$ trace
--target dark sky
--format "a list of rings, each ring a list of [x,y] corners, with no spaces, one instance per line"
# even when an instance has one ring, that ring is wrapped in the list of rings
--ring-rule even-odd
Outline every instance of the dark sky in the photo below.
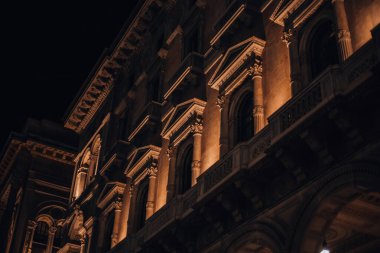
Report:
[[[0,150],[11,131],[20,131],[28,117],[51,120],[61,122],[67,108],[105,48],[109,47],[117,36],[132,10],[138,0],[111,1],[93,1],[85,3],[81,1],[10,1],[6,6],[0,4],[1,47],[0,94],[0,110],[1,114],[0,135]]]

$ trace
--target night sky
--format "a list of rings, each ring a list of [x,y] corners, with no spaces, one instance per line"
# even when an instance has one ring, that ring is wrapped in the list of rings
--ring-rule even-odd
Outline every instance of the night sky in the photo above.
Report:
[[[1,43],[0,100],[1,123],[0,128],[0,151],[11,131],[20,131],[29,116],[38,119],[47,119],[61,123],[68,107],[104,50],[112,44],[136,4],[137,0],[125,0],[123,1],[98,1],[84,3],[80,1],[26,1],[22,2],[12,1],[5,6],[1,3],[0,10]]]

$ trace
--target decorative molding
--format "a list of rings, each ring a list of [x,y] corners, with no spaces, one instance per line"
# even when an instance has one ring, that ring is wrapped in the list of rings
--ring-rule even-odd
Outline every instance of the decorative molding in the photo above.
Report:
[[[64,151],[60,149],[50,146],[38,142],[32,141],[28,141],[23,145],[32,153],[30,154],[36,155],[52,160],[62,163],[73,165],[74,163],[75,154],[70,152]]]
[[[159,0],[147,0],[142,5],[140,9],[109,56],[104,57],[98,68],[94,72],[93,76],[89,80],[86,88],[76,102],[66,120],[64,126],[75,131],[75,132],[80,133],[85,129],[108,96],[113,86],[114,81],[116,80],[122,68],[128,68],[131,63],[130,62],[131,57],[138,48],[144,38],[143,34],[149,28],[149,23],[153,20],[154,14],[158,12],[164,6]]]
[[[258,77],[256,76],[262,77],[263,68],[262,63],[262,61],[256,58],[254,63],[253,65],[249,67],[248,71],[249,75],[253,78]]]
[[[124,191],[125,185],[125,184],[118,182],[111,182],[113,183],[108,183],[104,188],[100,194],[97,202],[97,206],[101,209],[104,209],[109,202],[116,196],[122,195]]]
[[[15,139],[12,139],[8,145],[8,146],[1,159],[0,164],[0,182],[1,184],[5,177],[8,173],[13,163],[15,158],[19,152],[22,147],[23,142],[19,140]]]
[[[308,0],[280,0],[270,18],[274,22],[282,26],[289,25],[284,23],[294,24],[293,25],[294,28],[298,27],[301,24],[314,13],[321,6],[324,1],[318,0],[312,0],[307,4],[303,4]],[[292,16],[296,11],[298,12],[297,16],[293,17]],[[298,10],[301,8],[305,8],[300,11]]]
[[[145,177],[149,172],[153,172],[155,171],[154,167],[157,167],[158,163],[159,155],[161,151],[161,148],[153,145],[142,147],[135,150],[128,158],[128,163],[127,167],[124,172],[126,176],[133,179],[135,184]]]
[[[245,11],[247,7],[246,4],[241,4],[241,6],[235,11],[227,22],[219,29],[218,30],[217,34],[210,40],[210,45],[213,46],[216,44],[223,35],[235,22],[241,14]]]
[[[175,107],[174,111],[170,111],[171,115],[168,119],[161,133],[162,137],[171,141],[174,146],[175,146],[182,140],[187,136],[187,134],[191,132],[191,126],[193,117],[201,117],[206,106],[206,102],[196,98],[187,101]]]
[[[254,36],[233,46],[228,49],[216,70],[212,76],[208,84],[214,89],[219,90],[227,82],[229,82],[236,86],[236,80],[240,80],[245,77],[249,73],[245,70],[239,71],[240,68],[252,61],[252,58],[261,57],[264,48],[266,43],[265,41]],[[229,62],[226,61],[230,60],[229,56],[233,54],[235,50],[239,50],[241,47],[241,52]],[[230,87],[231,88],[224,88],[230,92],[234,89]],[[240,73],[237,77],[235,73]]]

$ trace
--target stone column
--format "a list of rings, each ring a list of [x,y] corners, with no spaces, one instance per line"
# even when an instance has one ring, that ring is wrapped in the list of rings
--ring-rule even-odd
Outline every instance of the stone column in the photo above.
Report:
[[[219,145],[220,151],[220,157],[221,157],[228,152],[228,145],[229,139],[228,141],[229,132],[229,128],[225,127],[228,123],[229,119],[228,118],[228,110],[225,109],[225,107],[228,107],[229,101],[229,96],[222,94],[218,96],[217,101],[216,103],[218,107],[221,114],[220,115],[220,141]]]
[[[119,234],[118,241],[119,242],[126,238],[127,234],[128,224],[129,213],[131,200],[132,193],[131,195],[131,178],[127,177],[126,182],[126,183],[123,195],[122,203],[121,220],[120,222],[118,236]]]
[[[167,155],[169,160],[169,171],[168,176],[167,195],[167,202],[173,198],[174,197],[175,183],[175,175],[176,159],[177,147],[175,146],[169,146],[168,150],[166,152]]]
[[[80,239],[80,253],[85,253],[86,243],[86,234],[83,234],[81,238]]]
[[[114,204],[114,211],[115,213],[113,227],[113,231],[111,237],[111,248],[113,248],[118,242],[118,235],[120,220],[122,204],[118,199]]]
[[[77,173],[75,187],[75,198],[77,198],[80,196],[83,191],[85,187],[88,170],[88,168],[84,167],[80,167]]]
[[[289,50],[290,66],[290,82],[292,94],[293,96],[297,94],[301,89],[301,80],[299,60],[300,60],[298,49],[297,36],[297,32],[295,29],[291,28],[289,29],[288,29],[283,32],[282,41],[285,42]]]
[[[253,110],[254,130],[253,128],[254,134],[258,133],[261,129],[263,129],[265,125],[264,110],[263,95],[262,74],[262,64],[261,60],[256,59],[254,64],[249,70],[250,73],[252,77],[253,83]]]
[[[351,41],[351,37],[348,24],[347,16],[344,3],[344,0],[332,0],[332,4],[333,4],[336,17],[337,29],[336,34],[338,42],[339,53],[340,59],[341,62],[345,61],[353,52],[352,44]]]
[[[25,239],[24,244],[23,253],[31,253],[33,241],[35,230],[37,226],[37,223],[34,221],[28,221],[28,224]]]
[[[148,189],[148,194],[146,206],[146,219],[148,219],[154,212],[155,199],[156,183],[158,168],[158,163],[156,159],[152,158],[151,157],[150,166],[147,168],[148,170],[149,184]]]
[[[45,253],[52,253],[53,246],[54,242],[55,232],[56,234],[57,228],[53,226],[49,228],[48,234],[48,238],[47,245]]]
[[[192,125],[191,126],[191,131],[193,135],[193,151],[192,172],[192,181],[191,185],[193,186],[196,184],[196,180],[199,176],[200,175],[201,163],[201,145],[203,125],[202,122],[202,117],[199,115],[194,115],[194,121]]]

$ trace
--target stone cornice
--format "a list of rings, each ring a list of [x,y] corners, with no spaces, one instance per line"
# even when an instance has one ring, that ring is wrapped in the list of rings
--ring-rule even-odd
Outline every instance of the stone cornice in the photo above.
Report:
[[[75,154],[70,152],[65,151],[54,147],[37,142],[28,140],[24,145],[31,153],[31,154],[39,156],[58,162],[70,165],[74,165],[74,162]]]
[[[80,133],[85,129],[108,96],[113,86],[113,84],[122,68],[128,68],[131,57],[143,39],[143,35],[148,27],[153,18],[155,13],[162,8],[166,1],[164,0],[147,0],[142,5],[137,13],[109,56],[105,57],[102,61],[92,77],[88,82],[87,86],[66,118],[64,126],[75,131],[75,132]]]
[[[57,162],[66,164],[70,165],[74,165],[74,161],[75,154],[52,146],[39,142],[31,140],[26,140],[26,141],[18,139],[12,138],[6,148],[0,162],[0,184],[4,179],[4,178],[8,173],[12,165],[14,160],[21,149],[24,148],[29,151],[33,155],[43,157]]]

